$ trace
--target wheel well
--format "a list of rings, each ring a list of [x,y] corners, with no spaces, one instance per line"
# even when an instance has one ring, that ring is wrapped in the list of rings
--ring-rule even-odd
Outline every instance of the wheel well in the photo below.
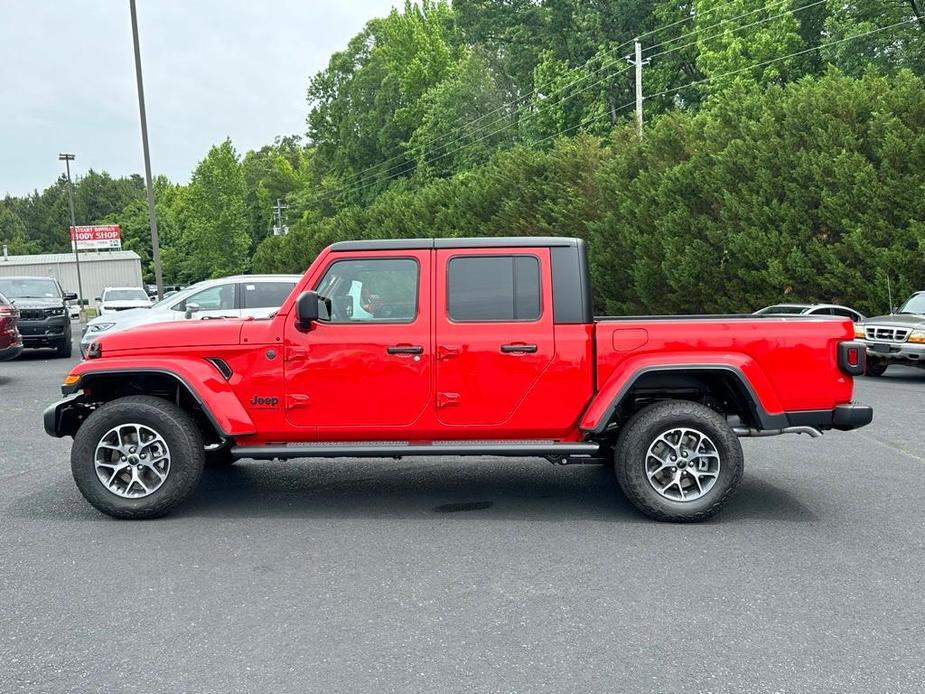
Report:
[[[646,372],[636,378],[623,396],[612,414],[607,426],[606,432],[618,431],[636,412],[653,403],[666,400],[684,400],[696,402],[707,406],[728,418],[738,418],[740,425],[760,428],[756,402],[741,378],[734,372],[718,369],[714,370],[685,371],[659,370]]]
[[[91,410],[104,403],[123,397],[134,395],[148,395],[162,398],[175,404],[190,415],[202,434],[204,443],[208,445],[223,443],[226,439],[216,425],[211,416],[199,400],[182,380],[169,373],[89,374],[84,376],[81,383],[84,405]]]

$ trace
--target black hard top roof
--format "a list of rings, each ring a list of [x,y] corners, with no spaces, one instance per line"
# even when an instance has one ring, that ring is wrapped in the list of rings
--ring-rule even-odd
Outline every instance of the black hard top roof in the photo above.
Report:
[[[391,239],[348,241],[336,242],[330,246],[331,251],[336,252],[350,251],[389,250],[452,249],[462,248],[555,247],[573,247],[580,244],[581,240],[576,238],[543,236],[545,237],[485,237],[413,239]]]

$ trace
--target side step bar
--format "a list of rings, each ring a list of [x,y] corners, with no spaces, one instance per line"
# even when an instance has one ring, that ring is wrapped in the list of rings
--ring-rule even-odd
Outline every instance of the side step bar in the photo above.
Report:
[[[300,445],[238,446],[231,449],[231,454],[236,458],[265,459],[280,459],[309,457],[320,458],[341,458],[346,457],[385,458],[451,456],[547,457],[551,456],[592,455],[598,451],[599,445],[595,443],[514,442],[498,443],[491,442],[415,444],[395,442],[370,445],[329,443]]]

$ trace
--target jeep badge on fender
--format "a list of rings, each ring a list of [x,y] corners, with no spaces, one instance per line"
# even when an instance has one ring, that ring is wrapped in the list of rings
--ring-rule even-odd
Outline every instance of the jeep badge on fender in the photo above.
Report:
[[[278,398],[254,395],[249,402],[251,405],[257,407],[276,407],[279,402]]]

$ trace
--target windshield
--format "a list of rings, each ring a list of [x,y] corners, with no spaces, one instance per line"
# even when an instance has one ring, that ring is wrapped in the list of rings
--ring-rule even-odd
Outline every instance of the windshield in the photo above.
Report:
[[[925,315],[925,293],[920,293],[914,295],[907,300],[899,310],[899,314],[908,314]]]
[[[0,282],[0,292],[11,299],[22,298],[61,298],[61,293],[57,284],[54,280],[37,278],[2,278]]]
[[[148,301],[149,299],[146,293],[141,289],[111,289],[105,291],[103,297],[103,301]]]
[[[808,308],[805,306],[780,305],[774,305],[762,309],[756,312],[756,314],[801,314]]]

